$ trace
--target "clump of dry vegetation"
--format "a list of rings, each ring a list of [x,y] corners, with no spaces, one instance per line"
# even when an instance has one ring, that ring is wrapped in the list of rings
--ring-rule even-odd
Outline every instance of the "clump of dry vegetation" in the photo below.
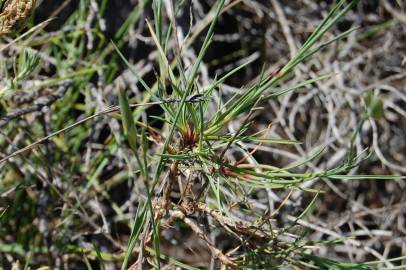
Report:
[[[405,5],[399,1],[319,1],[182,1],[160,0],[121,1],[95,0],[37,1],[37,11],[31,17],[34,1],[0,1],[0,34],[0,56],[0,269],[218,269],[404,269],[406,247],[405,208],[406,98],[404,87],[406,78]],[[21,14],[5,27],[17,5]]]

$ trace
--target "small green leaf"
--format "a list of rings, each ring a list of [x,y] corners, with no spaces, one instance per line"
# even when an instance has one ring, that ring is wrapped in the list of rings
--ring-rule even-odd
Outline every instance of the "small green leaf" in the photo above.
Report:
[[[367,108],[369,108],[371,104],[373,98],[373,94],[372,91],[368,91],[368,92],[365,97],[365,103]]]
[[[146,221],[147,213],[147,204],[146,204],[139,206],[134,220],[134,224],[132,226],[130,237],[128,241],[128,244],[121,270],[123,270],[127,269],[127,267],[131,259],[133,251],[137,242],[138,238],[142,231],[144,227]]]
[[[370,116],[374,118],[378,118],[382,117],[384,110],[383,103],[382,99],[378,98],[377,98],[375,99],[374,99],[370,107]]]
[[[166,159],[177,160],[190,160],[196,157],[192,154],[168,154],[164,153],[166,154],[160,154],[158,155]]]
[[[371,117],[376,119],[381,118],[384,112],[383,100],[380,98],[373,95],[372,91],[369,91],[366,96],[365,99],[365,105],[366,103],[368,117]]]
[[[128,99],[125,92],[124,86],[122,81],[119,81],[118,85],[117,85],[119,92],[119,98],[120,110],[122,117],[122,122],[125,135],[130,145],[131,149],[135,152],[137,151],[137,132],[135,123],[133,118],[131,109],[129,105]]]

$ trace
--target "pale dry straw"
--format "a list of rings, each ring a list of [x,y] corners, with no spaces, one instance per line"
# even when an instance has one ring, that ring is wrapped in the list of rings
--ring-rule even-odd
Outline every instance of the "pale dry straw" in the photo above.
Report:
[[[1,10],[0,17],[0,35],[12,33],[14,31],[18,30],[19,27],[25,23],[32,13],[35,6],[35,0],[7,0],[4,4]]]

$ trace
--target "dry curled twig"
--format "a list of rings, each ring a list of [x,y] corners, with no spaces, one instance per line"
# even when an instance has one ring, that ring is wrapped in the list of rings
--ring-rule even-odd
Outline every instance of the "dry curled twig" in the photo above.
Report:
[[[66,91],[71,84],[73,82],[69,80],[66,80],[61,83],[58,90],[56,91],[57,92],[46,97],[39,98],[39,99],[35,101],[33,105],[25,108],[21,108],[10,112],[8,113],[4,116],[0,118],[0,128],[1,128],[7,124],[12,120],[21,116],[31,113],[41,111],[44,107],[52,105],[52,104],[60,98],[63,97]]]
[[[231,258],[224,254],[221,250],[216,247],[215,246],[206,234],[193,219],[187,217],[182,211],[178,210],[172,211],[171,209],[170,213],[170,217],[168,220],[168,224],[169,224],[176,220],[181,220],[187,224],[192,230],[200,239],[204,240],[215,257],[219,259],[223,264],[231,268],[233,268],[237,266],[237,265]]]

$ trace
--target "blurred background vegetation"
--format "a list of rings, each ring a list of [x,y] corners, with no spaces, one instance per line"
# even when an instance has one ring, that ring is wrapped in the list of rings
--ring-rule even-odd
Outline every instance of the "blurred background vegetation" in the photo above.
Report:
[[[164,88],[169,96],[177,91],[171,82],[160,80],[163,60],[147,22],[151,24],[160,40],[168,39],[166,56],[170,62],[177,58],[176,40],[182,48],[181,60],[186,70],[196,63],[210,25],[215,17],[216,1],[204,0],[167,1],[125,0],[37,0],[37,8],[24,30],[0,38],[0,207],[0,266],[4,269],[35,269],[48,266],[54,269],[121,269],[125,257],[129,258],[128,267],[159,267],[167,269],[217,269],[228,259],[214,256],[213,248],[182,219],[159,233],[159,249],[150,244],[144,250],[150,257],[136,264],[143,252],[138,247],[128,254],[128,243],[134,233],[134,220],[143,202],[149,200],[129,138],[123,128],[118,110],[77,124],[85,118],[119,104],[117,85],[124,85],[129,104],[150,102],[146,88]],[[261,103],[262,111],[248,111],[250,126],[243,130],[253,134],[264,131],[278,143],[263,143],[251,139],[223,154],[229,162],[237,164],[249,151],[251,160],[279,168],[297,164],[294,173],[319,172],[341,166],[348,156],[350,146],[356,155],[368,154],[366,159],[345,171],[351,175],[406,175],[406,5],[403,1],[361,0],[320,39],[323,43],[349,31],[340,41],[324,46],[271,89],[273,93],[310,80],[296,89]],[[231,257],[235,248],[249,263],[241,268],[265,269],[406,269],[406,187],[405,180],[384,180],[348,178],[330,179],[317,177],[292,188],[275,188],[246,189],[233,182],[227,184],[233,192],[223,196],[235,199],[227,199],[234,218],[251,224],[266,223],[273,229],[292,231],[263,250],[259,239],[256,247],[245,247],[209,214],[190,217],[225,256]],[[293,57],[338,1],[243,0],[226,2],[214,25],[212,42],[205,52],[197,72],[196,89],[214,88],[216,104],[221,104],[268,76],[272,78]],[[148,124],[144,136],[145,142],[153,159],[170,129],[163,121],[165,106],[152,105],[133,112],[134,118]],[[242,115],[224,125],[223,135],[236,133],[247,118]],[[362,120],[369,100],[379,100],[377,116]],[[162,36],[158,34],[157,2],[162,10]],[[173,15],[177,34],[163,35],[173,26]],[[175,190],[171,196],[174,204],[181,190]],[[182,77],[182,69],[173,68],[175,76]],[[160,181],[154,193],[162,191],[164,185]],[[161,252],[162,264],[152,260]],[[230,73],[218,86],[216,80]],[[190,168],[186,166],[179,169],[185,175]],[[171,173],[166,165],[162,178]],[[147,241],[148,228],[140,238]],[[368,261],[377,262],[362,266],[356,264]],[[27,146],[27,151],[10,156]],[[217,209],[208,198],[207,205]],[[57,132],[72,125],[69,131]],[[219,172],[224,177],[228,170]]]

